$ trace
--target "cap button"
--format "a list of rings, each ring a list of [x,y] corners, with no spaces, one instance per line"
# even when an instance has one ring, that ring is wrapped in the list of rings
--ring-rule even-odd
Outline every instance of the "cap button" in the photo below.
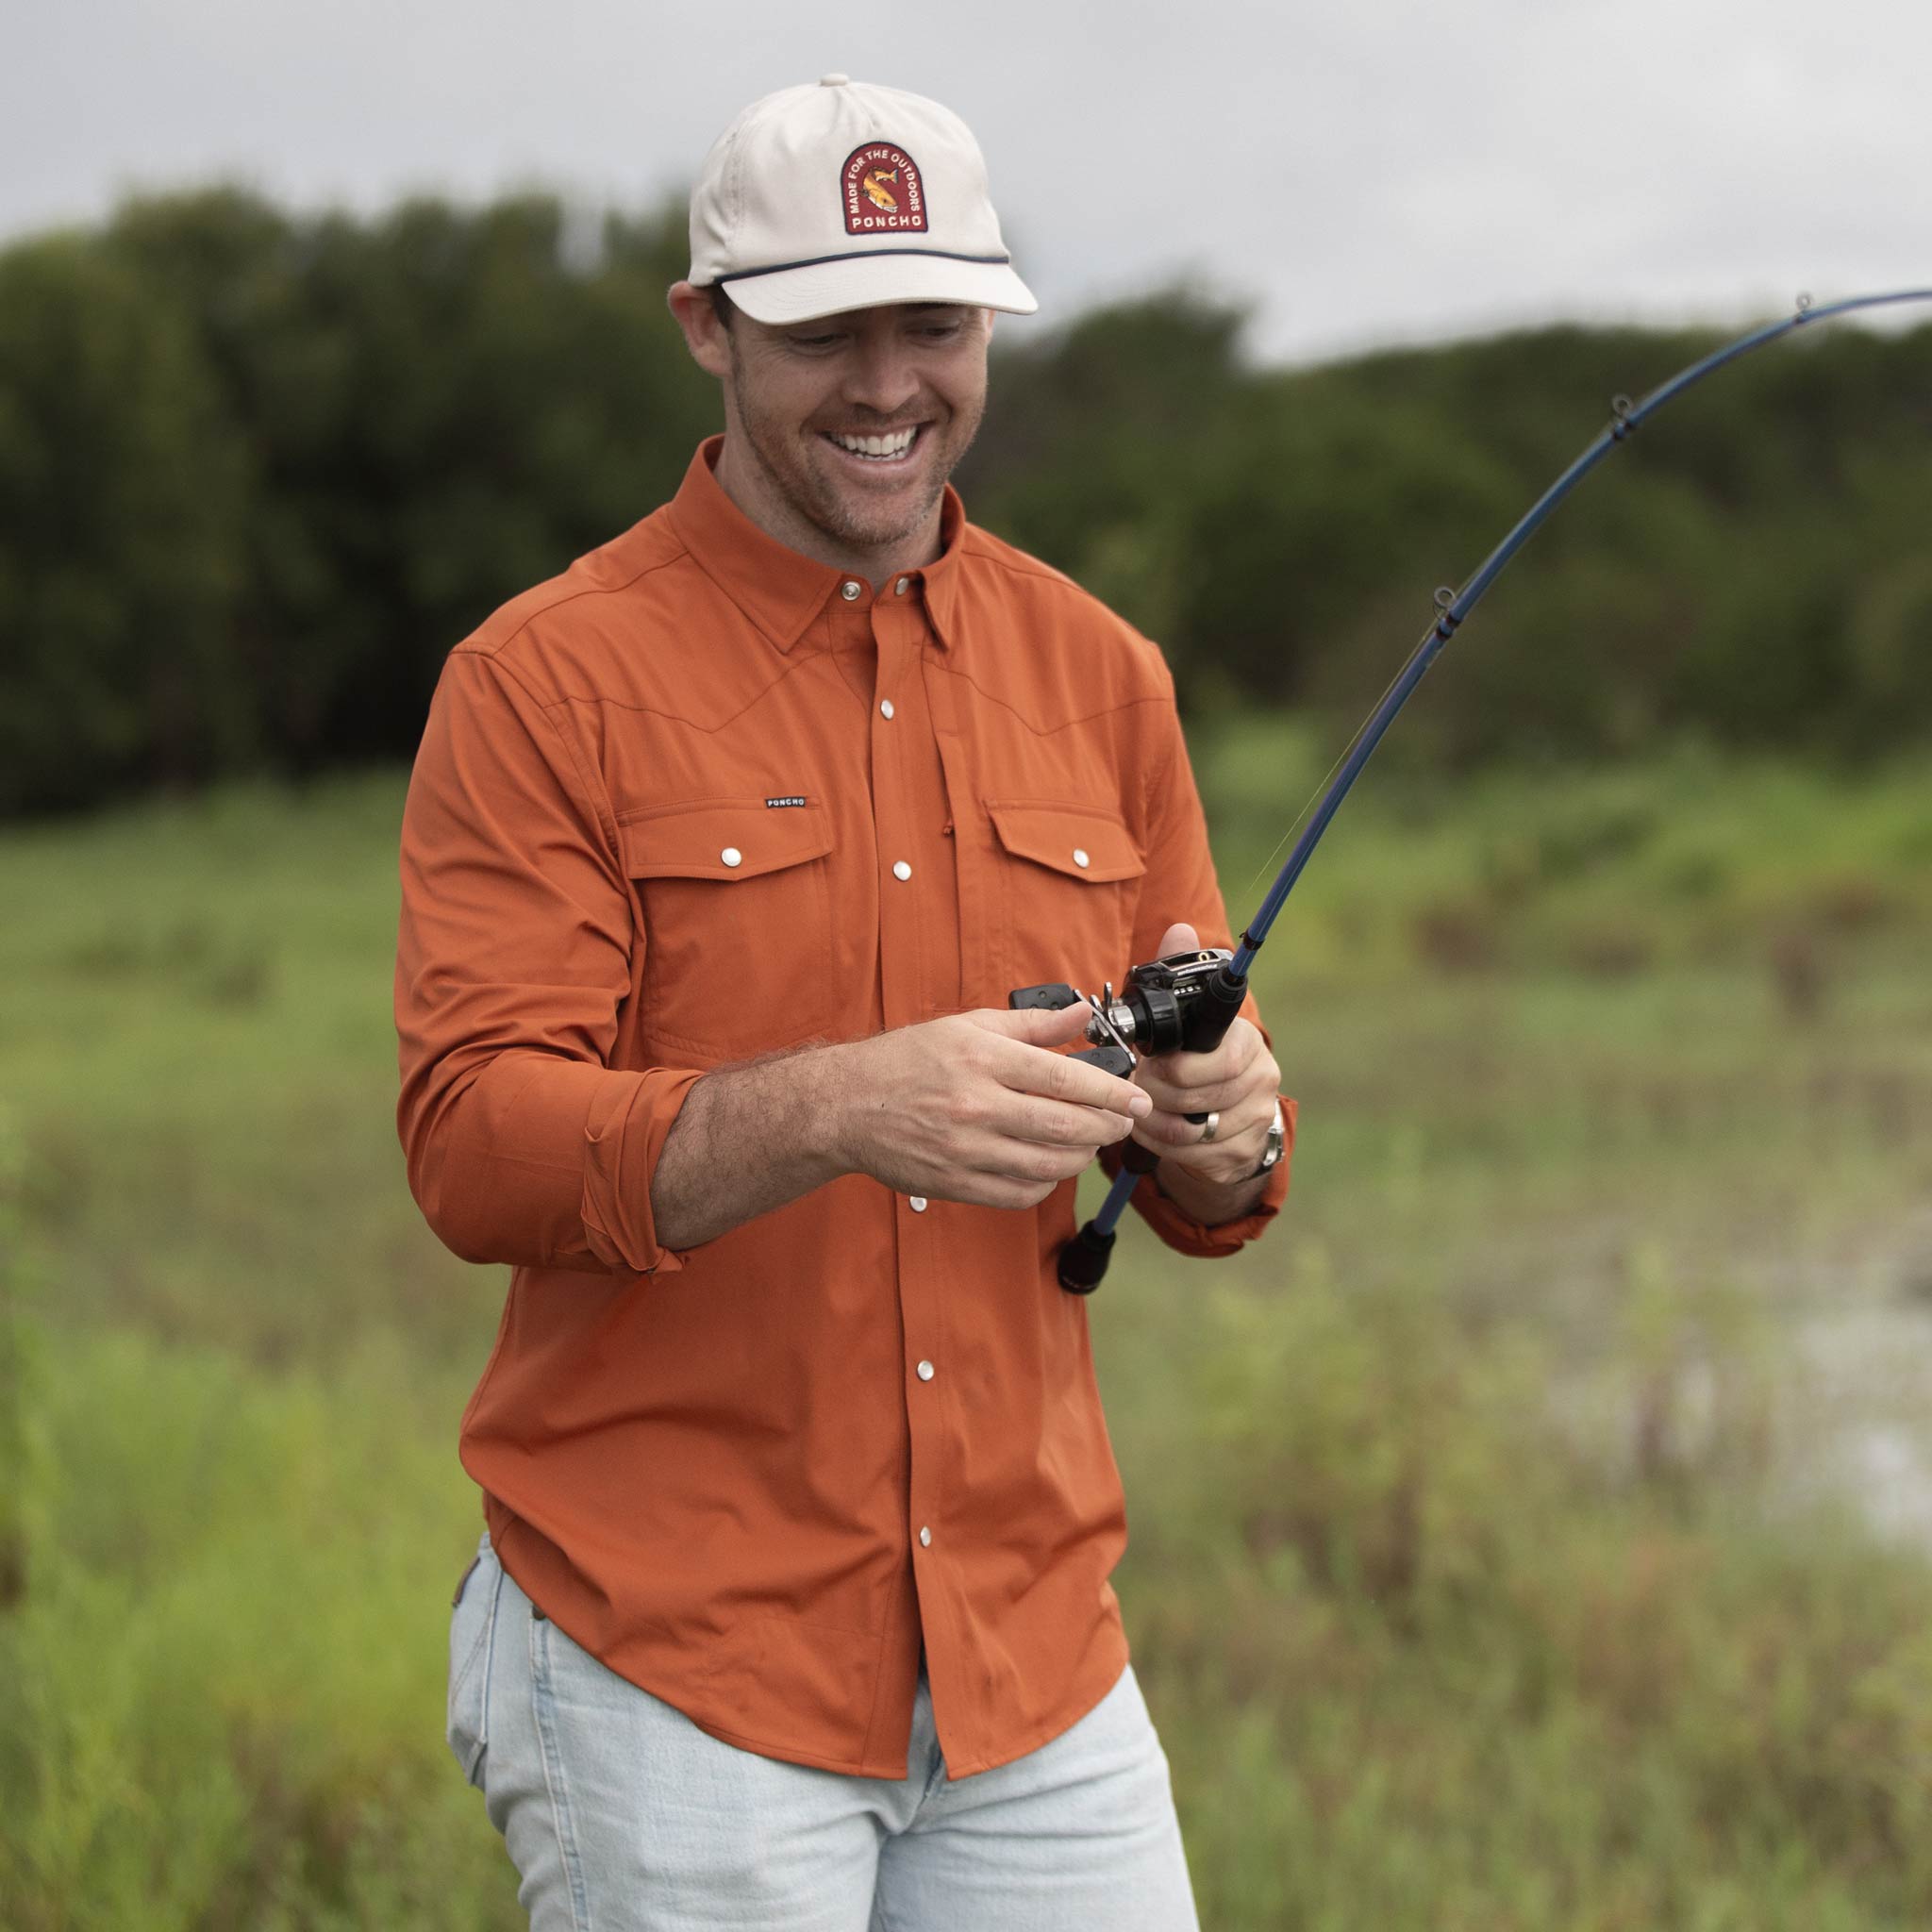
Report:
[[[835,87],[849,85],[849,76],[841,73],[830,73],[822,76],[819,84],[823,87]]]

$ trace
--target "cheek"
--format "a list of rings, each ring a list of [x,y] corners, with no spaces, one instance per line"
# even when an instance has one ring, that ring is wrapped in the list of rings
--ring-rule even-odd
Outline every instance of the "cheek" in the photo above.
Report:
[[[982,370],[977,380],[963,379],[941,391],[954,415],[954,434],[961,440],[970,440],[979,424],[986,405],[987,386]]]
[[[811,434],[806,427],[824,402],[815,385],[787,378],[786,373],[767,368],[747,369],[741,367],[735,387],[738,408],[747,425],[754,425],[768,435],[780,438]]]

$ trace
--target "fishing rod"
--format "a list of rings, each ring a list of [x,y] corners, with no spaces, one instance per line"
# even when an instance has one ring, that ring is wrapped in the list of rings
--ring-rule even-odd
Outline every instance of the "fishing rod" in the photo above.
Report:
[[[1530,508],[1458,591],[1446,586],[1435,591],[1436,615],[1406,664],[1357,732],[1236,949],[1205,949],[1132,966],[1118,997],[1110,981],[1097,1000],[1085,1034],[1092,1048],[1074,1057],[1124,1079],[1132,1073],[1138,1051],[1149,1057],[1179,1051],[1205,1053],[1218,1047],[1245,999],[1250,967],[1337,811],[1387,730],[1445,645],[1510,560],[1566,496],[1648,418],[1697,382],[1745,354],[1813,324],[1859,310],[1932,302],[1932,287],[1857,296],[1819,308],[1801,293],[1790,315],[1753,330],[1682,369],[1637,403],[1623,394],[1612,399],[1612,420]],[[1161,1151],[1129,1140],[1123,1150],[1122,1166],[1100,1210],[1060,1251],[1057,1271],[1063,1290],[1090,1294],[1103,1279],[1116,1239],[1116,1225],[1141,1176],[1154,1170]],[[1008,998],[1013,1008],[1064,1008],[1088,997],[1067,984],[1015,989]],[[1208,1116],[1190,1114],[1201,1125]]]

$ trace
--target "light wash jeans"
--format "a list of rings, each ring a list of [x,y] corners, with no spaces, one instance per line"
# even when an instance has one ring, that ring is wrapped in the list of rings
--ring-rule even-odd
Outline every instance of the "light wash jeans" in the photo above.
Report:
[[[520,1899],[536,1932],[1197,1932],[1167,1765],[1130,1665],[1102,1702],[1058,1738],[1011,1763],[951,1783],[939,1747],[923,1669],[915,1707],[907,1778],[854,1777],[768,1758],[711,1738],[671,1706],[617,1676],[541,1615],[496,1560],[486,1533],[452,1613],[448,1740],[521,1873]]]

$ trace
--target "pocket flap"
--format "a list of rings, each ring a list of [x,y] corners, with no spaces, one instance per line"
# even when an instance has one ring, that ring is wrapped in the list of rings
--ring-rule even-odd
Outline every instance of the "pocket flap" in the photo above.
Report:
[[[653,808],[636,818],[620,822],[618,829],[625,874],[632,877],[684,876],[729,881],[757,876],[827,855],[833,843],[827,813],[816,800],[802,806],[768,807],[762,797],[702,801]]]
[[[1124,824],[1119,819],[1093,806],[1034,801],[988,801],[988,808],[1004,849],[1072,877],[1096,883],[1117,881],[1142,875],[1146,867]]]

